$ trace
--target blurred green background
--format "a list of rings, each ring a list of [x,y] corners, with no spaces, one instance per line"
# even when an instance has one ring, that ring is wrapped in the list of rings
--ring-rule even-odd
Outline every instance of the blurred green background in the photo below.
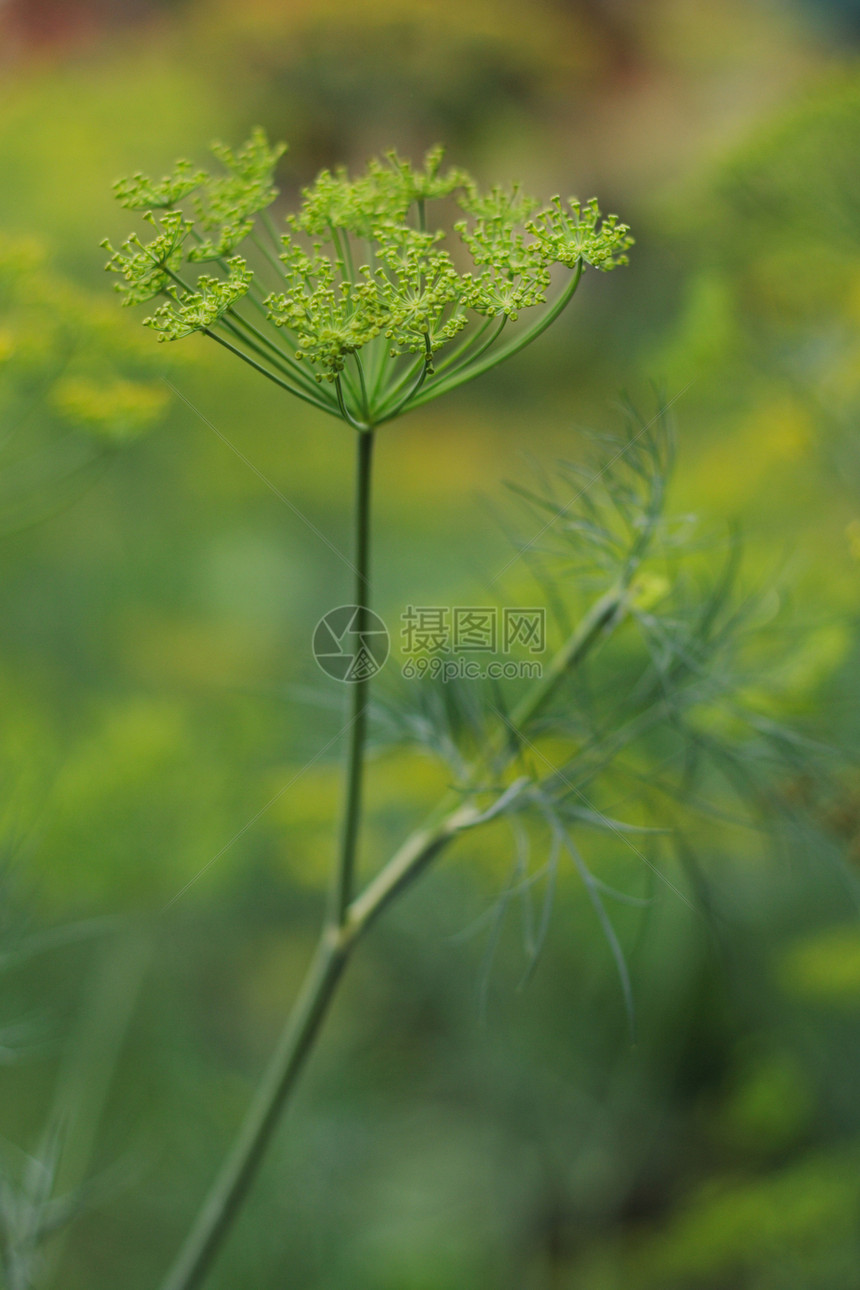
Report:
[[[162,348],[113,299],[98,241],[129,231],[110,184],[138,167],[161,175],[177,155],[201,156],[213,137],[239,142],[256,122],[291,145],[280,175],[284,209],[321,166],[356,165],[390,146],[416,159],[437,140],[486,184],[518,178],[534,193],[597,194],[637,235],[630,269],[588,279],[560,324],[498,374],[411,415],[380,438],[377,483],[376,603],[392,623],[404,604],[478,604],[510,549],[493,515],[525,457],[581,456],[585,430],[614,431],[621,392],[647,406],[654,381],[673,399],[681,446],[673,509],[700,514],[709,533],[743,528],[748,578],[776,587],[790,663],[781,716],[845,753],[809,831],[768,860],[715,826],[696,839],[708,919],[663,890],[648,911],[622,920],[639,1015],[632,1045],[612,959],[574,872],[563,877],[543,962],[525,990],[516,930],[499,944],[485,1008],[481,1006],[483,936],[464,934],[503,888],[509,860],[498,836],[451,854],[364,945],[263,1175],[210,1283],[259,1290],[855,1290],[860,1274],[860,936],[853,877],[860,854],[857,586],[860,550],[860,11],[855,2],[634,0],[242,1],[7,0],[0,10],[0,808],[4,870],[0,1014],[2,1172],[20,1179],[53,1114],[68,1131],[58,1190],[95,1174],[97,1202],[49,1252],[35,1283],[73,1290],[156,1286],[243,1111],[315,937],[338,802],[340,691],[325,686],[308,650],[313,623],[349,595],[348,570],[262,480],[260,472],[339,548],[348,543],[353,445],[345,428],[269,389],[200,338]],[[379,861],[445,784],[444,773],[417,754],[373,763],[366,862]],[[603,841],[604,864],[619,882],[641,881],[635,855]]]

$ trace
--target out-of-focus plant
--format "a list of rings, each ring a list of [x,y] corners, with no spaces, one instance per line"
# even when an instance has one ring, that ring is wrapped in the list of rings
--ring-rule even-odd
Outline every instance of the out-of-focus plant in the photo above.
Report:
[[[856,478],[856,428],[860,394],[860,351],[857,326],[860,273],[860,184],[852,161],[860,144],[860,86],[855,74],[827,84],[763,126],[692,181],[686,198],[664,213],[675,245],[685,250],[682,305],[656,351],[649,343],[645,361],[681,384],[697,381],[690,400],[698,401],[718,444],[743,447],[746,468],[743,472],[715,471],[715,486],[743,501],[771,493],[770,503],[789,501],[781,482],[774,487],[774,470],[792,470],[800,457],[829,475],[828,494]],[[848,554],[853,531],[844,532],[849,515],[833,504],[826,509],[834,528],[841,518],[842,533],[828,528],[818,510],[809,535]],[[799,479],[785,478],[785,487],[795,491],[812,476],[805,470]],[[801,523],[805,501],[794,495],[791,504]]]
[[[0,521],[0,532],[30,524],[79,491],[86,476],[120,444],[154,425],[164,412],[170,395],[159,375],[166,365],[154,360],[151,350],[132,327],[120,325],[106,303],[67,281],[51,266],[44,248],[34,240],[0,234]]]
[[[511,897],[545,882],[542,906],[530,924],[530,967],[546,934],[557,866],[566,856],[582,878],[617,965],[630,1009],[631,983],[606,902],[626,898],[591,872],[580,835],[595,829],[630,844],[631,835],[649,839],[697,806],[703,764],[724,785],[717,810],[740,796],[768,809],[767,768],[786,740],[775,721],[756,718],[745,701],[744,637],[755,615],[734,593],[735,561],[708,585],[683,566],[687,529],[666,518],[665,500],[673,453],[668,418],[662,410],[650,421],[637,420],[590,473],[567,465],[556,486],[522,490],[538,527],[521,554],[547,568],[542,584],[557,619],[558,648],[539,680],[518,697],[496,689],[418,686],[419,707],[402,704],[388,715],[389,733],[442,755],[450,767],[451,788],[431,814],[357,892],[356,874],[370,705],[369,674],[358,675],[351,686],[343,828],[318,947],[278,1047],[235,1143],[164,1284],[164,1290],[188,1290],[201,1284],[238,1214],[354,948],[376,920],[454,841],[506,819],[523,839],[501,913]],[[323,171],[282,233],[267,214],[276,196],[272,175],[280,154],[259,130],[240,152],[216,146],[225,173],[213,176],[184,160],[160,181],[138,174],[116,185],[121,203],[145,211],[152,238],[131,237],[109,260],[127,304],[161,300],[145,323],[164,341],[201,332],[286,391],[344,421],[357,433],[354,567],[357,636],[369,627],[371,465],[376,428],[487,371],[520,350],[560,316],[587,266],[606,270],[625,262],[630,232],[612,216],[601,222],[596,202],[554,201],[542,209],[517,188],[483,193],[464,171],[441,169],[442,151],[429,152],[422,170],[392,155],[358,177]],[[454,206],[459,245],[449,251],[433,215]],[[526,859],[529,845],[541,845],[547,858],[535,873]],[[591,668],[605,659],[595,691]]]
[[[157,423],[170,396],[159,375],[163,368],[132,327],[117,324],[114,311],[55,272],[37,241],[1,234],[0,239],[0,533],[16,532],[78,496],[87,479],[120,445]],[[119,1176],[87,1178],[93,1141],[127,1018],[127,1007],[140,978],[133,964],[129,973],[111,951],[109,972],[100,972],[102,988],[87,995],[80,1032],[69,1041],[57,1080],[54,1104],[37,1145],[28,1149],[0,1142],[0,1267],[8,1290],[23,1290],[46,1281],[53,1259],[47,1249],[84,1209],[114,1190]],[[1,891],[4,917],[0,926],[0,972],[9,972],[28,959],[101,930],[91,925],[62,927],[41,935],[22,932],[12,921],[6,888]],[[0,1066],[17,1064],[45,1046],[44,1026],[27,1019],[5,1022],[0,1030]]]
[[[86,942],[101,942],[94,972],[80,1004],[79,1015],[69,1034],[59,1038],[57,1015],[28,1017],[0,1028],[0,1065],[22,1065],[48,1049],[61,1050],[51,1106],[35,1143],[24,1148],[0,1137],[0,1270],[4,1290],[24,1290],[52,1284],[60,1245],[69,1227],[84,1212],[115,1194],[131,1178],[127,1162],[97,1173],[90,1172],[96,1136],[142,976],[145,959],[144,944],[131,928],[118,931],[109,919],[91,920],[39,932],[27,926],[7,874],[2,875],[3,916],[0,926],[0,971],[6,997],[18,993],[8,989],[9,980],[33,962]]]

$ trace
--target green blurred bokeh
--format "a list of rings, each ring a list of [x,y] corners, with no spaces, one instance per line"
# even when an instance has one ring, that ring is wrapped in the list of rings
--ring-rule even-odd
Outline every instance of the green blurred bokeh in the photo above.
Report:
[[[662,891],[650,907],[618,917],[637,995],[637,1044],[631,1044],[612,959],[573,871],[562,879],[543,962],[525,990],[516,931],[500,940],[485,1007],[480,1004],[484,941],[465,934],[505,884],[508,847],[500,833],[451,855],[374,934],[363,950],[212,1285],[270,1290],[854,1290],[860,1253],[860,931],[852,887],[860,846],[857,584],[860,555],[860,26],[854,6],[654,0],[645,3],[379,0],[109,5],[19,2],[0,9],[0,696],[0,796],[8,938],[73,929],[3,972],[0,1129],[9,1151],[35,1152],[52,1103],[76,1120],[65,1183],[119,1165],[122,1178],[50,1254],[39,1283],[74,1290],[156,1286],[237,1124],[313,943],[338,809],[340,695],[325,687],[309,652],[310,631],[322,613],[349,598],[349,571],[313,530],[348,545],[352,458],[346,429],[272,391],[196,337],[166,354],[113,300],[98,242],[129,230],[109,191],[116,176],[201,154],[214,137],[238,142],[257,121],[291,146],[280,176],[284,209],[320,168],[394,148],[414,157],[439,140],[486,183],[517,178],[536,193],[597,193],[637,234],[630,268],[585,285],[558,327],[495,376],[413,414],[381,436],[376,491],[376,603],[392,624],[406,604],[479,604],[510,549],[493,513],[525,458],[580,457],[586,429],[615,430],[621,392],[646,405],[654,381],[673,399],[681,452],[673,509],[700,514],[709,533],[743,527],[747,575],[782,601],[787,667],[781,716],[846,753],[816,831],[771,861],[729,831],[703,829],[696,851],[710,918]],[[373,761],[365,857],[372,866],[445,787],[444,771],[401,752]],[[602,841],[601,863],[610,879],[645,886],[635,855]],[[512,570],[512,592],[533,596],[526,569]]]

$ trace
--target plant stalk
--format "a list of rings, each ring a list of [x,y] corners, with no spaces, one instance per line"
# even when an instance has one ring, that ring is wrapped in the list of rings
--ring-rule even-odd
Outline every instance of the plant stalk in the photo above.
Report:
[[[341,841],[328,910],[310,966],[277,1047],[237,1137],[172,1268],[162,1285],[162,1290],[194,1290],[202,1284],[243,1203],[297,1077],[311,1049],[356,936],[347,923],[347,914],[353,893],[356,856],[360,824],[370,676],[360,676],[350,685],[350,713],[344,816]],[[358,433],[354,543],[356,627],[360,642],[367,628],[370,591],[371,484],[373,453],[373,429]]]
[[[327,927],[322,936],[280,1041],[254,1097],[241,1129],[187,1238],[172,1269],[162,1284],[162,1290],[197,1290],[202,1284],[245,1199],[296,1079],[312,1046],[343,968],[348,951],[347,938],[333,934]]]
[[[341,850],[329,911],[312,961],[277,1048],[234,1145],[178,1257],[160,1290],[198,1290],[239,1212],[299,1074],[311,1050],[349,956],[364,933],[394,899],[412,884],[454,838],[483,821],[482,810],[453,793],[445,796],[429,824],[413,832],[355,900],[351,896],[360,811],[368,687],[363,682],[352,690],[353,721],[347,765],[347,801]],[[555,656],[544,678],[533,687],[513,713],[516,728],[536,717],[565,674],[579,663],[627,613],[630,589],[622,584],[599,599]],[[357,600],[366,599],[369,573],[369,515],[372,444],[369,432],[360,435],[356,517]]]
[[[339,860],[332,891],[330,918],[333,926],[341,928],[353,893],[355,863],[361,812],[364,760],[371,675],[357,677],[351,684],[349,699],[349,742],[347,760],[345,806]],[[374,432],[368,429],[358,434],[355,507],[355,531],[354,554],[355,578],[353,603],[356,608],[356,628],[360,643],[369,626],[370,572],[371,486]]]
[[[454,371],[425,387],[415,398],[413,406],[418,406],[435,398],[442,393],[453,389],[488,371],[529,345],[549,327],[561,313],[575,294],[583,273],[583,261],[579,260],[567,285],[546,312],[524,332],[518,335],[498,351],[488,353],[480,362],[470,360]]]
[[[469,804],[463,805],[461,793],[451,792],[442,799],[426,827],[413,833],[355,900],[348,911],[347,925],[356,940],[399,893],[412,883],[448,844],[460,833],[481,821],[482,811]],[[492,763],[495,755],[504,751],[504,743],[510,745],[517,731],[536,717],[569,672],[577,667],[606,634],[625,617],[629,607],[629,586],[622,582],[597,600],[552,659],[543,678],[535,683],[512,713],[510,723],[502,734],[503,743],[498,747],[488,746],[476,771]],[[475,787],[478,775],[473,775],[468,786]]]

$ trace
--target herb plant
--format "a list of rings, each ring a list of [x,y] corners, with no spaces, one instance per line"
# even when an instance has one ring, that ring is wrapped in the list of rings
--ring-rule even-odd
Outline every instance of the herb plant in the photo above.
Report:
[[[669,802],[672,822],[695,794],[696,765],[710,756],[725,769],[746,728],[735,649],[746,618],[731,602],[731,569],[708,590],[678,572],[679,531],[663,516],[673,441],[663,413],[646,423],[637,420],[592,475],[570,465],[562,472],[563,496],[544,486],[522,491],[526,505],[558,546],[542,552],[561,572],[547,592],[560,627],[558,648],[540,679],[518,697],[478,687],[416,685],[388,719],[395,739],[429,746],[449,762],[452,789],[360,890],[356,878],[370,704],[369,676],[350,685],[343,818],[327,908],[315,955],[241,1130],[162,1288],[188,1290],[201,1285],[239,1212],[354,948],[376,920],[456,840],[504,817],[520,832],[526,819],[546,850],[546,899],[529,939],[532,962],[545,935],[558,858],[569,857],[583,881],[613,953],[629,1007],[630,987],[620,945],[606,911],[606,900],[619,895],[592,875],[576,838],[579,828],[599,828],[619,839],[653,824],[655,798]],[[432,149],[419,169],[392,153],[357,176],[324,170],[283,225],[276,224],[274,171],[282,151],[258,129],[242,149],[213,148],[222,170],[213,175],[183,160],[162,180],[137,174],[115,185],[120,203],[145,215],[147,238],[135,234],[109,257],[125,305],[154,303],[144,323],[165,343],[200,332],[290,394],[342,420],[355,435],[354,595],[359,636],[367,627],[371,593],[371,480],[374,439],[381,426],[490,370],[534,340],[564,311],[588,267],[606,271],[626,262],[630,231],[613,216],[602,219],[596,201],[554,200],[542,207],[518,187],[482,190],[464,170],[443,168],[442,149]],[[626,641],[598,703],[584,700],[585,664],[628,624],[636,628],[636,644]],[[638,821],[622,822],[594,803],[613,774],[624,774],[641,789]],[[514,891],[532,884],[521,849],[500,913]],[[658,768],[645,780],[641,751],[662,730]],[[584,588],[592,596],[575,626],[567,623],[567,609]],[[547,734],[554,740],[551,759],[540,744]],[[750,725],[752,743],[765,737]]]
[[[370,504],[373,443],[378,427],[494,368],[540,335],[570,303],[587,265],[605,272],[625,262],[632,237],[614,215],[602,220],[597,202],[555,199],[543,208],[517,186],[483,191],[464,170],[443,167],[443,149],[430,149],[420,169],[392,153],[353,179],[345,170],[323,171],[280,230],[269,211],[278,196],[273,173],[283,150],[257,128],[242,149],[213,146],[222,171],[213,175],[182,159],[159,181],[137,173],[114,187],[120,204],[143,213],[152,234],[147,241],[134,233],[117,251],[106,245],[125,305],[159,302],[144,322],[164,342],[201,332],[292,395],[344,421],[357,435],[354,563],[358,634],[365,628],[370,600]],[[427,826],[417,831],[359,895],[355,890],[370,684],[367,678],[352,685],[343,827],[328,909],[317,952],[278,1049],[232,1151],[163,1289],[190,1290],[201,1282],[242,1201],[317,1031],[344,965],[360,936],[383,910],[458,835],[489,816],[474,800],[489,766],[510,741],[504,734],[474,773],[469,794],[446,801]],[[516,728],[538,713],[566,673],[618,613],[628,590],[620,588],[602,600],[557,656],[548,676],[515,712]],[[451,250],[436,215],[453,209],[457,247]],[[240,247],[258,261],[252,268]]]

